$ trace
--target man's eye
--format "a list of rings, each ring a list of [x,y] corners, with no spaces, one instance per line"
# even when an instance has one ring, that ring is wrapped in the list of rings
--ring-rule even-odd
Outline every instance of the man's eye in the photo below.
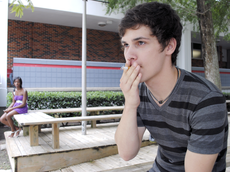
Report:
[[[123,44],[123,47],[128,47],[128,44]]]
[[[127,44],[122,44],[122,49],[121,47],[122,50],[126,49],[129,45]]]
[[[128,44],[124,44],[126,43],[122,44],[121,49],[123,50],[128,47]]]
[[[142,41],[139,41],[138,44],[140,45],[144,45],[146,43]]]

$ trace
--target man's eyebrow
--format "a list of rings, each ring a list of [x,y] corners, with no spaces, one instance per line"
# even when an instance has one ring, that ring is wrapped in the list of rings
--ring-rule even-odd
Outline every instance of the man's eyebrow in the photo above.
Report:
[[[137,41],[142,39],[146,39],[149,40],[149,38],[143,37],[138,37],[136,38],[135,38],[131,41]],[[121,40],[121,43],[126,43],[126,41]]]
[[[126,41],[121,40],[121,43],[126,43]]]
[[[143,37],[138,37],[136,38],[135,38],[131,41],[136,41],[142,39],[148,39],[149,41],[149,38]]]

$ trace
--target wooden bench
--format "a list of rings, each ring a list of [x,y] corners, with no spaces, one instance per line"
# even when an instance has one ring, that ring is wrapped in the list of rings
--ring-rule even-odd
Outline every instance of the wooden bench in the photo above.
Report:
[[[28,110],[28,113],[32,112],[36,112],[51,113],[64,113],[77,112],[81,112],[82,110],[82,108],[67,108],[65,109],[52,109],[36,110]],[[123,110],[124,108],[124,106],[106,106],[104,107],[87,107],[86,110],[88,112],[106,111],[113,110]]]
[[[14,115],[14,119],[18,122],[18,125],[23,127],[23,136],[25,136],[29,135],[29,125],[23,125],[24,121],[37,121],[49,119],[53,119],[53,117],[44,113],[40,112],[31,112],[29,113],[17,115]],[[41,125],[38,126],[38,130],[40,133],[41,129]]]
[[[58,149],[59,147],[59,130],[58,123],[69,122],[93,121],[93,127],[96,127],[96,121],[99,120],[117,119],[121,118],[122,114],[104,115],[89,116],[81,117],[74,117],[58,118],[54,118],[44,113],[44,112],[49,113],[58,113],[77,112],[81,112],[82,108],[71,108],[67,109],[57,109],[30,111],[26,114],[19,114],[14,116],[15,120],[22,126],[29,126],[30,147],[31,146],[38,146],[38,138],[39,126],[43,124],[52,124],[52,145],[54,149]],[[116,110],[121,110],[125,107],[123,106],[116,106],[112,107],[90,107],[85,110],[88,111],[92,111],[97,112],[95,111]]]
[[[49,114],[56,113],[63,113],[78,112],[82,112],[82,108],[67,108],[65,109],[52,109],[36,110],[29,110],[28,113],[35,112],[41,112]],[[91,116],[96,115],[98,115],[100,111],[118,110],[123,110],[124,108],[124,106],[108,106],[106,107],[87,107],[86,110],[87,112],[91,112]],[[91,121],[91,127],[94,128],[96,127],[96,120],[92,120],[94,121]]]

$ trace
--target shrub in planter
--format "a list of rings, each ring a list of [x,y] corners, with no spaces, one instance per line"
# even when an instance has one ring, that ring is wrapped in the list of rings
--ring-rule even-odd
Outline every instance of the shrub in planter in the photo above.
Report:
[[[28,92],[28,109],[31,110],[53,109],[75,108],[80,107],[81,107],[81,92]],[[120,106],[124,105],[124,97],[122,92],[106,91],[90,91],[92,92],[87,92],[87,107],[109,106]],[[51,114],[52,116],[57,115],[60,117],[64,117],[81,116],[81,113],[74,113]],[[12,102],[12,94],[11,92],[7,94],[7,108]],[[109,111],[111,112],[104,111],[106,112],[102,112],[99,114],[116,113],[121,113],[121,111]]]

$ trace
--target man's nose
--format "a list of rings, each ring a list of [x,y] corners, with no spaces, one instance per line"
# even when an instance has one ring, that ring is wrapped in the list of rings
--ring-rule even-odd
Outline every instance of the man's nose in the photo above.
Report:
[[[125,52],[125,56],[126,60],[130,60],[138,58],[137,57],[137,52],[135,46],[129,46],[127,50]]]

